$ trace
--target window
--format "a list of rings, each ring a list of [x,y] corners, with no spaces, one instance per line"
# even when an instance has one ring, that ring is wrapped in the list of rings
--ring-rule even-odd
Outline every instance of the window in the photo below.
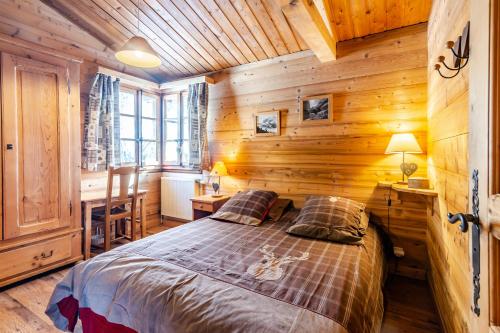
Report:
[[[189,113],[187,109],[187,92],[183,92],[164,96],[164,113],[163,117],[164,125],[163,164],[172,166],[189,167],[189,150],[190,124]]]
[[[122,164],[138,164],[143,167],[152,166],[158,166],[160,163],[160,120],[159,116],[160,112],[160,98],[156,95],[147,93],[140,90],[135,90],[122,87],[120,93],[120,126],[121,158]]]

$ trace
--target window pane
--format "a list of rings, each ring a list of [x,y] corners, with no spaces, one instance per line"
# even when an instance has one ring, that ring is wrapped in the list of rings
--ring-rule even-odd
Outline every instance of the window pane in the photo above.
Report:
[[[120,119],[120,137],[122,138],[126,138],[135,139],[135,118],[133,117],[125,116],[121,116]]]
[[[157,138],[156,120],[146,119],[142,118],[142,135],[143,139],[156,140]]]
[[[188,94],[187,92],[183,92],[181,95],[182,102],[183,114],[184,117],[189,117],[188,106]]]
[[[178,135],[178,122],[176,121],[168,120],[164,123],[166,123],[166,125],[164,129],[165,131],[165,138],[168,140],[175,140],[179,139]]]
[[[174,119],[179,117],[179,105],[178,96],[179,95],[176,94],[172,95],[168,95],[164,97],[165,103],[165,118],[174,118]]]
[[[145,95],[143,95],[142,100],[142,115],[143,117],[156,118],[157,116],[157,107],[156,102],[157,104],[157,99],[151,96]]]
[[[185,140],[189,140],[190,137],[189,128],[190,127],[189,120],[188,118],[184,118],[183,121],[183,139]]]
[[[124,163],[135,163],[136,161],[136,155],[135,148],[136,146],[134,141],[122,140],[121,141],[121,162]]]
[[[142,144],[142,153],[143,165],[154,165],[159,164],[159,162],[157,150],[157,142],[151,142],[143,141]]]
[[[134,115],[135,113],[135,94],[134,92],[124,91],[120,91],[120,99],[119,101],[120,113],[125,114]]]
[[[186,139],[183,143],[182,150],[182,165],[185,166],[189,166],[189,152],[190,142],[187,140]]]
[[[178,159],[178,152],[177,143],[175,142],[166,142],[164,145],[164,162],[168,164],[179,164]]]

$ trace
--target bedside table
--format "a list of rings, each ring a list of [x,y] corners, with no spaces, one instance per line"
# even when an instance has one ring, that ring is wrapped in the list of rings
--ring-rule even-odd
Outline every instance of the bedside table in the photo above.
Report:
[[[213,197],[210,195],[205,195],[196,197],[190,199],[192,202],[192,211],[193,221],[210,215],[216,212],[230,197],[228,196],[217,197]]]

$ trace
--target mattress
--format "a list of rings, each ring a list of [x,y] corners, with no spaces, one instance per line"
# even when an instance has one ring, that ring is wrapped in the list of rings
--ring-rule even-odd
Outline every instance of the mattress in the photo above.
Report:
[[[380,331],[383,314],[383,300],[382,291],[385,263],[380,235],[372,225],[368,228],[363,245],[350,245],[292,236],[285,232],[299,211],[292,208],[278,222],[267,222],[257,227],[217,221],[206,218],[160,233],[115,249],[76,265],[55,288],[46,312],[58,328],[72,331],[77,327],[86,332],[315,332],[346,332],[355,333]]]

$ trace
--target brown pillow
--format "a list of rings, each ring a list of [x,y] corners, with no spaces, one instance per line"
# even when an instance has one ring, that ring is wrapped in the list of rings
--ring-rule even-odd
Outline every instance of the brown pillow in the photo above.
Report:
[[[278,221],[284,213],[288,208],[293,207],[293,201],[289,199],[284,199],[278,198],[274,203],[270,209],[268,216],[268,220],[269,219],[273,221]]]
[[[230,199],[214,214],[210,217],[213,219],[238,223],[249,225],[259,225],[266,217],[271,207],[278,196],[275,192],[258,190],[246,190],[248,191],[239,192]]]
[[[306,199],[306,202],[300,213],[294,221],[294,223],[287,231],[288,233],[303,236],[351,244],[363,244],[363,239],[368,223],[368,218],[365,213],[365,205],[356,201],[339,197],[311,196]]]

